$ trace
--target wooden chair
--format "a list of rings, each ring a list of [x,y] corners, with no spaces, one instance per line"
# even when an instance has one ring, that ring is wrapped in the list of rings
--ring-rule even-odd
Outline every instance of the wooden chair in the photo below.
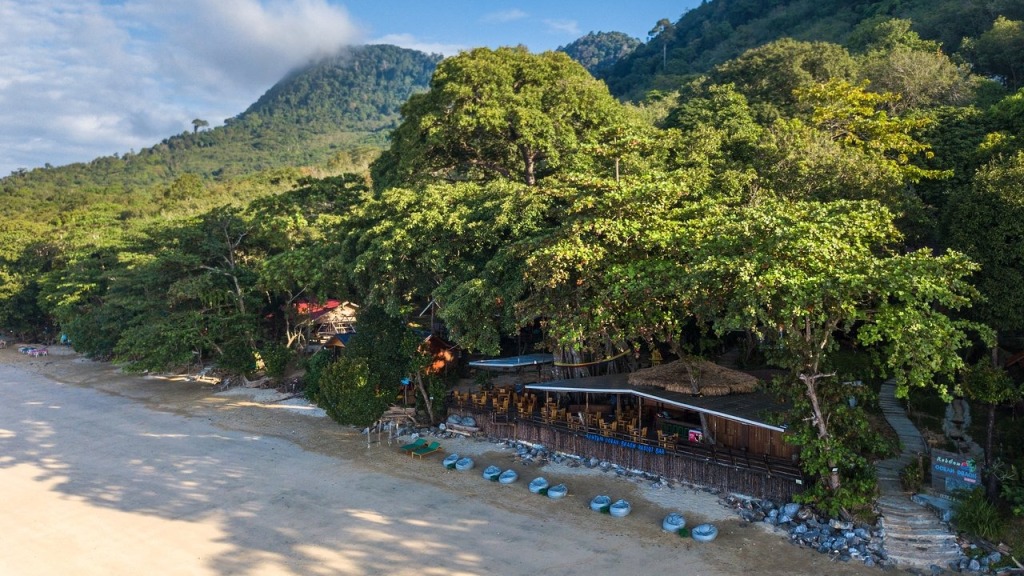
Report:
[[[577,415],[571,413],[567,413],[564,420],[569,430],[578,430],[580,426],[580,423]]]
[[[677,433],[669,434],[665,434],[660,428],[657,432],[658,442],[661,447],[669,449],[673,449],[678,442],[679,434]]]

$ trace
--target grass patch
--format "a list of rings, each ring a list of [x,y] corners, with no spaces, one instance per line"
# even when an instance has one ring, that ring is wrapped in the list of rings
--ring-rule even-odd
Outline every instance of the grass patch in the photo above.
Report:
[[[1002,542],[1009,546],[1013,555],[1019,558],[1024,552],[1024,518],[1015,518],[1009,520],[1004,527],[1001,536]],[[1010,566],[1013,562],[1004,564]]]

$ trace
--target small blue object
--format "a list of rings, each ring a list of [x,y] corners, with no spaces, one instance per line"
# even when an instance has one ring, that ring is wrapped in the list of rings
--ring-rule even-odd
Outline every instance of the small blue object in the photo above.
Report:
[[[547,492],[547,496],[552,499],[559,499],[565,497],[568,491],[567,488],[564,484],[559,484],[549,488]]]
[[[621,499],[611,505],[608,513],[615,517],[623,517],[627,515],[631,512],[631,506],[628,501]]]
[[[544,489],[548,487],[549,483],[546,479],[542,477],[538,477],[529,483],[528,487],[531,493],[538,494]]]
[[[518,475],[513,469],[508,469],[500,474],[499,478],[499,482],[503,484],[510,484],[514,482],[518,479]]]
[[[486,467],[482,474],[483,478],[493,481],[497,481],[498,477],[501,473],[501,469],[496,466],[493,465]]]
[[[607,507],[611,505],[611,500],[609,496],[603,495],[598,495],[591,501],[590,505],[591,509],[598,512]]]
[[[401,385],[403,386],[407,386],[411,383],[411,379],[408,377],[406,377],[401,379]]]
[[[669,532],[677,532],[685,526],[685,520],[681,514],[677,513],[670,513],[663,519],[663,530]]]
[[[691,536],[695,541],[702,542],[709,542],[715,539],[718,534],[717,528],[711,524],[702,524],[695,527],[691,530]]]

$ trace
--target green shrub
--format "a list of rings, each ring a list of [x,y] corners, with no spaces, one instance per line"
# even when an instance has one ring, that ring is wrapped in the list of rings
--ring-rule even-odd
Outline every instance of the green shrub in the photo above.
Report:
[[[922,487],[924,479],[924,471],[921,458],[919,455],[915,460],[902,469],[900,473],[900,482],[904,490],[911,492],[918,492]]]
[[[1014,465],[1000,465],[992,472],[998,475],[1000,482],[1001,497],[1010,505],[1013,516],[1024,517],[1024,473]]]
[[[283,377],[286,372],[288,364],[293,356],[292,351],[284,345],[278,344],[272,344],[261,350],[260,355],[264,362],[266,375],[275,378]]]
[[[319,404],[320,383],[320,379],[324,369],[332,362],[331,353],[321,349],[306,362],[306,371],[304,381],[304,391],[305,397],[314,403]]]
[[[341,424],[349,424],[359,426],[370,426],[386,411],[389,404],[389,395],[379,391],[365,359],[347,355],[325,367],[319,379],[318,405],[325,410],[332,419]]]
[[[972,535],[989,540],[997,540],[1003,528],[1004,521],[998,510],[986,497],[983,489],[977,488],[971,491],[959,490],[953,493],[956,500],[953,507],[954,515],[954,521],[958,529]]]

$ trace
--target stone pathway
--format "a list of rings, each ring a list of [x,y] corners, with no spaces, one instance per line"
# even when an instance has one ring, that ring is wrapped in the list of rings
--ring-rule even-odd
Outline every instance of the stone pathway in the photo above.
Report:
[[[927,450],[923,437],[908,418],[901,402],[895,396],[895,382],[891,380],[882,384],[879,399],[884,416],[899,438],[902,450],[898,456],[876,463],[879,493],[876,505],[886,534],[885,549],[889,559],[904,567],[925,568],[936,566],[947,569],[961,559],[961,553],[955,537],[932,511],[912,501],[909,493],[903,490],[899,477],[900,471],[919,457],[927,458]]]

